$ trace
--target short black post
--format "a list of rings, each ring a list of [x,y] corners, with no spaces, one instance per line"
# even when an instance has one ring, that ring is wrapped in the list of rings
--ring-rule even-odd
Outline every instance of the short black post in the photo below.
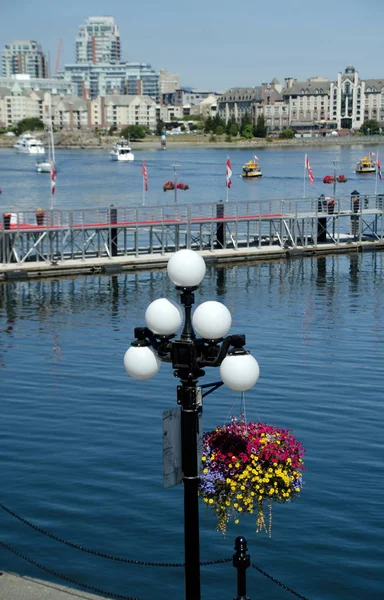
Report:
[[[351,194],[351,211],[354,213],[359,213],[360,209],[360,195],[358,191],[354,190]],[[356,239],[359,235],[359,217],[351,214],[351,233]]]
[[[322,218],[318,218],[317,223],[317,243],[325,243],[327,240],[327,219],[323,217]]]
[[[216,246],[219,248],[225,248],[225,226],[224,221],[216,224]],[[223,219],[224,215],[224,205],[223,201],[219,201],[221,202],[216,205],[216,219]]]
[[[110,243],[111,255],[113,256],[118,256],[117,233],[118,232],[117,228],[111,227],[110,232]],[[115,205],[111,205],[110,208],[109,213],[109,217],[110,225],[113,224],[117,223],[117,209],[113,206]]]
[[[245,538],[241,536],[236,538],[234,548],[236,552],[233,556],[233,565],[237,570],[237,596],[233,600],[250,600],[246,593],[246,570],[250,565],[250,555],[246,552],[248,551],[247,542]]]

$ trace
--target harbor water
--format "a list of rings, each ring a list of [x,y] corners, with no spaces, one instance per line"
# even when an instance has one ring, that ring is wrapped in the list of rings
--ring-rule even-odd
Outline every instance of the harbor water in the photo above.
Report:
[[[252,515],[243,517],[238,525],[231,523],[225,536],[216,531],[216,520],[200,503],[201,560],[206,561],[232,557],[235,536],[244,535],[254,564],[310,600],[380,600],[383,590],[383,555],[382,500],[384,491],[382,398],[384,347],[384,253],[364,253],[258,263],[224,268],[210,267],[196,295],[196,303],[212,299],[225,303],[233,317],[232,333],[246,333],[248,347],[260,363],[261,376],[255,387],[245,395],[246,418],[290,429],[306,448],[303,491],[295,502],[272,507],[272,537],[258,532]],[[162,411],[176,406],[176,380],[169,365],[163,365],[157,378],[143,383],[128,379],[123,368],[122,358],[132,339],[134,327],[143,324],[146,306],[162,295],[177,300],[177,294],[164,271],[112,275],[80,276],[0,283],[0,308],[1,504],[41,528],[81,546],[139,561],[172,563],[183,561],[183,487],[162,488]],[[191,186],[178,201],[215,201],[224,196],[226,150],[137,151],[135,163],[119,165],[100,152],[58,152],[57,207],[121,206],[141,202],[141,159],[147,161],[150,188],[146,200],[161,205],[167,196],[160,187],[174,173],[171,164],[180,164],[179,179]],[[78,581],[113,593],[150,600],[183,597],[183,569],[147,567],[105,560],[76,550],[47,537],[0,509],[0,540],[40,564]],[[244,181],[236,177],[229,193],[250,198],[302,197],[304,151],[257,150],[264,175],[260,181]],[[1,206],[19,208],[41,206],[50,177],[32,172],[33,159],[1,150]],[[348,178],[344,193],[357,189],[362,193],[373,194],[374,179],[355,176],[354,165],[365,149],[337,148],[310,152],[314,177],[331,173],[330,160],[340,160],[340,169]],[[230,563],[202,567],[202,598],[233,598],[236,594],[236,573]],[[204,430],[212,429],[242,410],[239,395],[223,387],[204,399]],[[247,592],[252,599],[282,600],[292,595],[256,571],[249,568]],[[0,569],[52,580],[51,576],[0,546]],[[233,172],[237,176],[250,151],[231,152]],[[203,383],[219,379],[217,369],[208,369]],[[313,185],[314,195],[325,193],[321,180]]]

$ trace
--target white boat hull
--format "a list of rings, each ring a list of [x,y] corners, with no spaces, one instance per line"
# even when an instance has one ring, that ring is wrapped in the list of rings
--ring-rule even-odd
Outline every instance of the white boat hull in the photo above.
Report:
[[[44,161],[36,163],[36,171],[39,173],[51,173],[51,167],[52,165],[50,161]]]
[[[125,154],[118,154],[112,151],[111,152],[111,158],[112,160],[128,162],[129,161],[134,161],[134,155],[133,153]]]

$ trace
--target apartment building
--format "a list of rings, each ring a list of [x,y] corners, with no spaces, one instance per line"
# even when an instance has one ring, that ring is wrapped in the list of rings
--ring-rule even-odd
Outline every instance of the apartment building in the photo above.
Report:
[[[38,118],[43,120],[44,100],[44,93],[31,90],[12,89],[1,87],[0,90],[0,126],[5,127],[10,127],[16,124],[20,121],[26,118]]]
[[[5,45],[2,56],[2,73],[3,77],[9,77],[18,74],[27,74],[35,78],[45,78],[49,76],[49,69],[47,61],[41,47],[36,41],[26,40],[16,40],[11,43]]]
[[[64,72],[57,74],[60,79],[74,84],[78,96],[87,99],[93,100],[99,96],[114,95],[147,95],[159,102],[159,76],[148,63],[126,62],[116,64],[79,64],[65,65]]]
[[[84,24],[80,26],[76,40],[76,63],[105,64],[115,64],[119,63],[121,59],[120,36],[114,17],[110,16],[103,16],[99,17],[89,17]]]

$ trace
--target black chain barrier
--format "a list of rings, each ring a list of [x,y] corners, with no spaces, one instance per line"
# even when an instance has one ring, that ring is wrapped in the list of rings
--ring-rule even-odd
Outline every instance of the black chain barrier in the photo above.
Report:
[[[288,586],[278,580],[264,571],[264,570],[259,567],[258,567],[252,563],[251,566],[260,573],[278,585],[284,589],[302,600],[309,600],[308,598],[296,592]]]
[[[0,504],[0,508],[21,522],[42,534],[56,541],[64,544],[77,550],[102,558],[119,562],[141,566],[164,567],[173,567],[180,568],[185,567],[185,563],[168,563],[143,561],[135,560],[108,554],[95,550],[86,548],[82,546],[66,540],[48,531],[43,529],[22,517],[1,503]],[[232,561],[232,557],[222,559],[200,562],[200,566],[204,566],[228,563]]]
[[[180,568],[185,567],[185,563],[170,563],[143,561],[135,560],[103,553],[99,551],[86,548],[82,546],[66,540],[34,524],[8,508],[0,502],[0,508],[21,522],[42,534],[56,541],[64,544],[77,550],[99,557],[119,562],[141,566],[163,567]],[[20,557],[34,565],[57,577],[79,586],[97,593],[109,595],[124,600],[141,600],[139,599],[113,594],[106,594],[106,592],[78,583],[45,567],[23,555],[0,540],[1,545]],[[302,600],[309,600],[308,598],[296,592],[291,588],[270,575],[258,566],[251,564],[254,569],[284,589]],[[200,566],[205,566],[221,564],[232,562],[232,557],[222,559],[200,562]]]
[[[52,575],[67,582],[95,593],[114,598],[121,600],[142,600],[141,598],[128,596],[123,595],[109,592],[89,585],[78,582],[54,570],[48,568],[33,560],[18,551],[14,548],[4,542],[0,540],[0,546],[1,546],[27,562]]]

